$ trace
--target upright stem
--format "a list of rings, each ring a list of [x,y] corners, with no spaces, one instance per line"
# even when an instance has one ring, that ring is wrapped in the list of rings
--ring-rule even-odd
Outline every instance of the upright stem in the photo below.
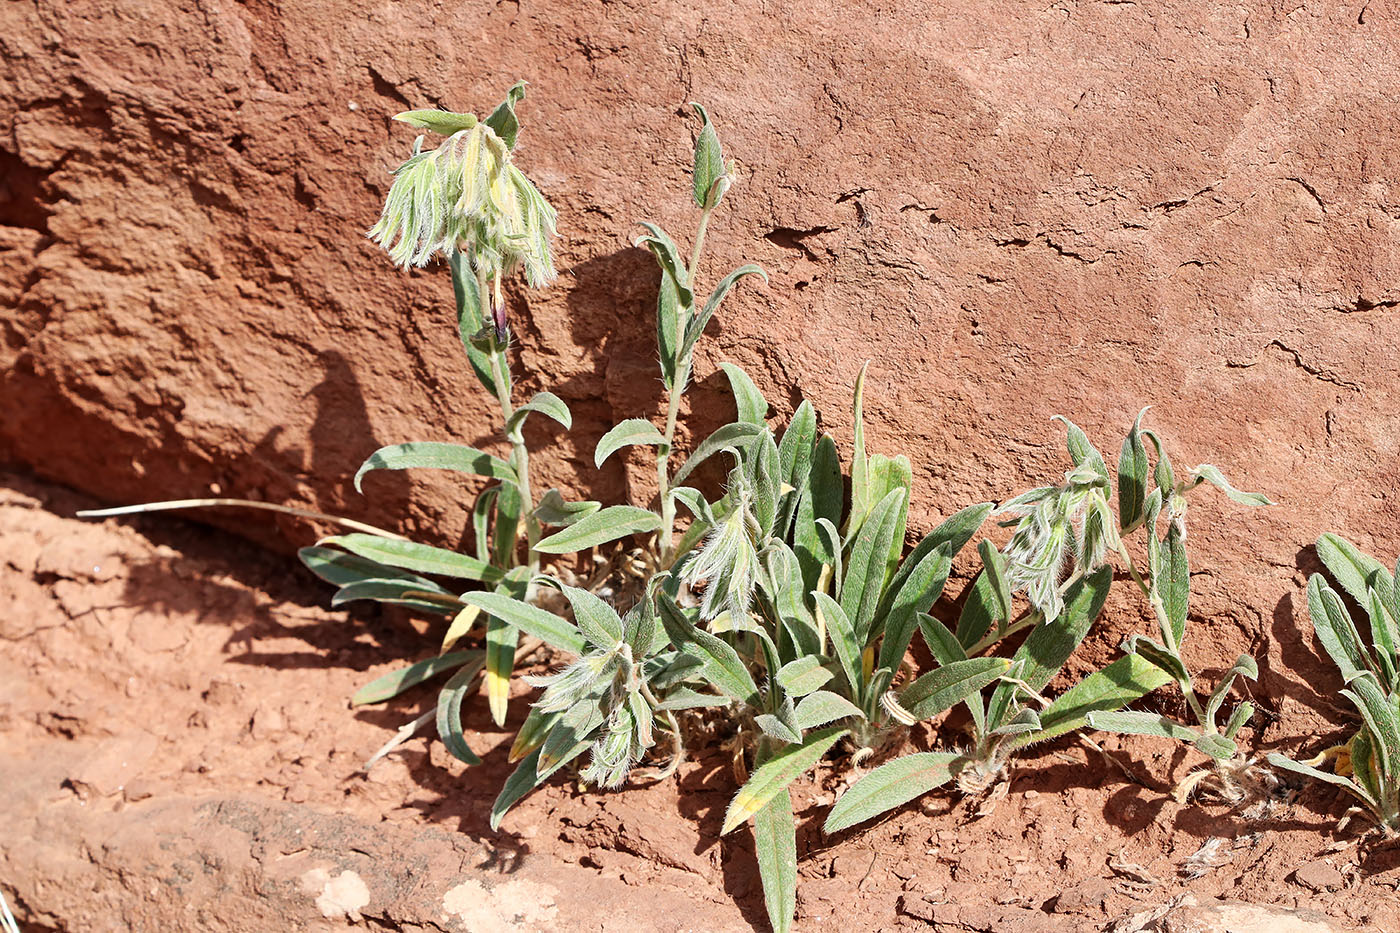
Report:
[[[690,376],[693,353],[688,353],[684,358],[677,360],[674,382],[668,392],[668,410],[663,434],[664,442],[657,450],[657,477],[661,511],[661,527],[659,533],[659,554],[661,569],[667,569],[673,556],[675,504],[671,494],[669,464],[678,417],[681,398]],[[696,275],[710,218],[714,209],[713,205],[703,209],[687,272],[688,282],[693,294]],[[693,305],[684,308],[678,303],[676,310],[677,320],[677,333],[683,337],[683,327],[693,310]]]
[[[1147,598],[1153,610],[1164,640],[1164,645],[1169,653],[1180,660],[1180,647],[1175,636],[1173,627],[1166,613],[1165,605],[1156,590],[1145,582],[1119,534],[1117,538],[1117,552],[1124,561],[1131,576]],[[1189,678],[1178,682],[1187,703],[1203,729],[1210,732],[1217,731],[1208,723],[1204,710],[1195,695],[1193,686]]]
[[[505,428],[515,411],[511,395],[511,384],[509,378],[509,363],[504,349],[495,349],[489,355],[492,376],[503,418],[503,430],[512,446],[510,463],[517,477],[528,546],[528,565],[533,575],[539,568],[539,555],[533,550],[540,537],[540,525],[534,513],[534,504],[530,485],[529,452],[520,430],[510,431]],[[483,272],[477,271],[478,299],[490,310],[490,321],[493,327],[497,319],[496,306],[501,300],[499,278],[494,281],[494,288],[488,289],[488,280]]]

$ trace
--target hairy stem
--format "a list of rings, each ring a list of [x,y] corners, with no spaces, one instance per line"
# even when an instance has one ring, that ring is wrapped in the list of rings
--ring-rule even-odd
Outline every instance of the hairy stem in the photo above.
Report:
[[[671,495],[669,462],[672,453],[681,397],[690,379],[694,350],[676,361],[676,371],[673,384],[667,393],[668,401],[667,415],[663,434],[664,442],[657,450],[657,475],[660,506],[661,527],[658,533],[659,567],[664,570],[669,567],[674,557],[673,550],[675,503]],[[710,218],[714,209],[713,205],[703,209],[687,271],[688,285],[694,294],[696,275]],[[685,323],[693,312],[693,306],[683,307],[678,303],[676,308],[677,322],[677,334],[683,335]]]

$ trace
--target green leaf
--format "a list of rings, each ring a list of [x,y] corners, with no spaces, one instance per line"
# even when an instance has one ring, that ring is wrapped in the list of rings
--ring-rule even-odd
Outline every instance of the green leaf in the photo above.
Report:
[[[697,206],[702,208],[710,206],[709,201],[712,189],[717,181],[725,174],[721,144],[708,114],[702,105],[692,102],[692,106],[703,121],[702,129],[696,139],[694,153],[693,180],[693,195]]]
[[[595,466],[600,469],[603,464],[613,453],[627,446],[649,446],[664,447],[666,443],[665,438],[651,422],[640,418],[631,418],[623,421],[607,432],[600,440],[595,451]]]
[[[727,375],[736,403],[739,422],[755,425],[761,430],[766,428],[766,417],[769,405],[749,376],[737,365],[723,361],[720,366]]]
[[[760,811],[795,779],[817,763],[831,746],[849,730],[837,727],[832,727],[813,733],[799,745],[792,745],[782,750],[758,767],[748,781],[734,797],[727,811],[721,835],[725,835]]]
[[[443,110],[430,110],[402,111],[391,118],[397,121],[402,122],[419,129],[423,129],[445,136],[451,136],[458,132],[474,128],[478,122],[477,116],[470,113],[456,113]]]
[[[1005,559],[990,539],[984,539],[977,545],[987,579],[994,597],[994,620],[1000,625],[1010,621],[1012,614],[1012,597],[1007,575]]]
[[[508,755],[508,761],[517,762],[541,746],[548,734],[562,717],[562,712],[544,712],[536,707],[531,707],[516,735]]]
[[[1115,733],[1150,736],[1194,743],[1199,736],[1196,731],[1159,714],[1134,711],[1094,711],[1086,715],[1087,726],[1096,730]]]
[[[760,706],[758,688],[746,666],[733,647],[718,637],[695,626],[675,604],[669,596],[663,594],[658,597],[658,605],[663,626],[675,645],[688,654],[699,659],[703,664],[703,676],[717,689],[735,701],[755,707]]]
[[[1161,597],[1167,618],[1172,626],[1174,644],[1181,644],[1188,616],[1190,589],[1190,575],[1183,534],[1177,523],[1172,523],[1168,529],[1165,549],[1161,553],[1162,559],[1153,571],[1153,585]]]
[[[550,489],[542,497],[535,509],[535,516],[544,525],[567,527],[598,511],[602,504],[597,501],[566,502],[558,489]]]
[[[433,583],[425,587],[418,583],[399,579],[368,579],[347,584],[341,587],[332,598],[331,604],[333,608],[355,600],[369,600],[412,608],[443,615],[454,614],[461,609],[461,601],[454,595]]]
[[[954,765],[968,761],[958,753],[928,752],[907,755],[887,763],[869,772],[849,789],[833,806],[824,825],[824,831],[830,835],[880,815],[919,797],[952,780]]]
[[[707,526],[714,526],[717,522],[710,505],[699,491],[691,487],[679,486],[674,488],[669,492],[673,498],[686,506],[697,522],[703,523]]]
[[[1356,630],[1340,598],[1326,583],[1321,574],[1312,574],[1307,589],[1309,616],[1316,635],[1329,655],[1337,665],[1346,683],[1350,683],[1369,668],[1367,655]]]
[[[794,744],[800,743],[802,738],[800,733],[789,726],[774,714],[761,714],[754,717],[755,723],[764,734],[781,742]]]
[[[928,647],[935,660],[942,666],[968,659],[965,649],[957,637],[938,619],[926,613],[919,613],[917,617],[920,630]]]
[[[783,482],[799,491],[807,487],[809,483],[812,459],[817,437],[817,421],[815,409],[809,400],[803,400],[794,413],[779,443],[780,474]]]
[[[411,442],[382,447],[368,458],[355,474],[354,483],[356,490],[361,491],[362,478],[370,471],[383,469],[396,470],[415,468],[443,469],[474,474],[504,480],[513,483],[518,482],[515,472],[507,462],[469,446],[436,442]]]
[[[836,558],[825,545],[818,529],[819,520],[825,519],[835,526],[840,523],[844,501],[844,495],[839,457],[835,444],[830,436],[823,436],[813,448],[809,485],[802,492],[797,504],[793,535],[794,552],[802,569],[805,592],[810,592],[816,585],[823,564],[835,562]]]
[[[815,655],[805,655],[785,664],[776,674],[777,683],[792,697],[802,698],[824,686],[833,676],[831,672],[822,666],[822,659]]]
[[[471,365],[479,381],[494,397],[503,394],[497,387],[490,355],[475,346],[473,339],[486,325],[486,319],[482,309],[476,277],[467,252],[458,250],[448,259],[451,273],[457,310],[459,335]],[[504,376],[509,384],[509,376],[507,371]]]
[[[585,648],[585,639],[578,629],[560,617],[516,598],[493,592],[472,592],[462,595],[463,602],[477,606],[489,614],[559,649],[575,655],[583,655]]]
[[[995,592],[995,587],[984,570],[977,577],[971,587],[960,613],[956,629],[958,640],[966,649],[978,643],[992,627],[993,619],[997,612],[997,598]]]
[[[1226,737],[1233,739],[1241,728],[1251,719],[1255,711],[1255,706],[1246,700],[1237,706],[1231,716],[1223,732]]]
[[[352,533],[322,539],[321,544],[340,547],[358,556],[389,566],[416,572],[494,583],[503,577],[503,571],[475,558],[445,549],[402,540],[361,533]]]
[[[907,490],[894,488],[870,512],[853,545],[840,591],[842,608],[851,622],[858,642],[864,646],[867,641],[876,608],[882,598],[889,569],[889,556],[896,543],[896,530],[907,511]]]
[[[674,389],[680,344],[684,338],[682,331],[682,317],[688,311],[680,306],[678,285],[673,277],[663,273],[658,291],[657,312],[657,334],[659,359],[664,387],[668,390]]]
[[[915,719],[926,720],[945,711],[1004,675],[1012,664],[1005,658],[979,657],[950,663],[922,675],[899,694],[900,703]]]
[[[572,418],[568,405],[552,393],[544,391],[535,394],[530,401],[518,406],[506,422],[505,428],[507,436],[515,437],[528,416],[532,413],[538,413],[554,420],[566,429],[572,428]]]
[[[1317,539],[1316,548],[1319,559],[1341,587],[1355,602],[1364,607],[1369,605],[1368,581],[1375,572],[1386,573],[1386,568],[1381,562],[1363,552],[1349,541],[1333,533],[1325,533]]]
[[[491,551],[492,563],[501,566],[510,566],[516,563],[517,546],[519,541],[524,503],[519,487],[515,483],[501,482],[494,502],[493,539]]]
[[[1279,753],[1273,752],[1266,755],[1266,761],[1272,766],[1316,780],[1341,787],[1373,807],[1377,806],[1377,801],[1373,798],[1356,783],[1348,778],[1320,770],[1293,760]]]
[[[432,589],[435,585],[429,580],[418,575],[386,566],[377,561],[369,560],[335,549],[317,546],[299,548],[298,557],[309,570],[323,581],[338,586],[369,580],[397,579],[416,583],[426,589]]]
[[[851,509],[848,520],[850,528],[858,528],[874,502],[871,497],[866,450],[863,414],[863,395],[865,380],[869,365],[868,360],[863,363],[856,379],[853,395],[853,415],[854,449],[851,470]]]
[[[1106,464],[1102,456],[1090,441],[1084,431],[1066,417],[1057,415],[1051,419],[1063,422],[1067,430],[1067,446],[1075,467],[1087,464],[1091,466],[1102,480],[1106,489],[1109,484],[1110,478]]]
[[[1361,713],[1380,752],[1380,769],[1382,776],[1390,782],[1400,779],[1400,717],[1394,705],[1382,692],[1371,674],[1362,675],[1352,682],[1349,690],[1345,689],[1340,692],[1353,702]]]
[[[1193,743],[1198,750],[1210,757],[1218,760],[1227,761],[1234,757],[1237,752],[1237,746],[1233,741],[1217,733],[1205,733],[1196,737]]]
[[[1035,691],[1043,690],[1063,666],[1070,655],[1083,639],[1106,601],[1112,580],[1112,568],[1106,566],[1074,584],[1066,595],[1064,610],[1054,621],[1042,623],[1033,630],[1012,660],[1023,661],[1025,666],[1021,679]],[[989,724],[994,728],[1001,725],[1016,689],[1010,684],[1002,684],[993,695]]]
[[[579,551],[636,533],[652,532],[660,528],[660,518],[651,511],[635,507],[618,505],[605,508],[589,515],[538,543],[534,549],[540,553],[551,554],[564,554]]]
[[[493,831],[498,830],[505,815],[511,808],[543,782],[551,771],[541,775],[537,773],[539,761],[542,749],[537,748],[520,762],[505,783],[493,804],[490,815],[490,825]],[[588,743],[579,741],[572,757],[576,757],[588,747]]]
[[[514,109],[515,105],[524,97],[527,82],[519,81],[510,88],[505,99],[484,121],[502,140],[509,149],[514,149],[519,131],[519,122]]]
[[[757,813],[754,828],[755,848],[768,916],[775,933],[789,933],[796,906],[797,866],[796,849],[796,829],[790,794],[785,788]]]
[[[1205,712],[1206,725],[1214,726],[1217,713],[1237,676],[1243,676],[1252,681],[1257,680],[1258,674],[1258,664],[1251,656],[1242,654],[1231,667],[1226,671],[1217,684],[1208,701]]]
[[[703,694],[684,687],[674,689],[667,694],[665,699],[659,704],[658,709],[663,710],[677,710],[726,706],[731,702],[729,698],[710,694]]]
[[[862,648],[847,615],[838,603],[825,593],[814,592],[816,613],[825,623],[825,630],[832,643],[833,650],[848,682],[850,695],[859,698],[862,694],[863,685],[861,656]]]
[[[886,590],[881,609],[877,609],[875,623],[872,627],[871,638],[878,635],[882,638],[878,658],[878,666],[896,669],[903,659],[917,624],[917,615],[931,608],[941,594],[951,567],[950,542],[945,542],[922,558],[916,567],[897,584],[893,580]],[[888,608],[884,608],[884,600],[889,600]]]
[[[861,710],[844,697],[829,691],[818,690],[803,698],[796,706],[795,715],[798,727],[804,731],[846,718],[857,718],[863,720],[867,718]]]
[[[729,291],[738,280],[748,275],[758,275],[767,284],[769,279],[762,268],[754,264],[747,264],[728,273],[716,286],[700,311],[692,317],[686,327],[684,341],[677,359],[684,360],[689,358],[696,344]],[[741,420],[748,420],[741,416]]]
[[[1118,485],[1120,529],[1126,531],[1136,527],[1144,518],[1148,462],[1146,449],[1142,439],[1141,422],[1148,408],[1144,407],[1139,413],[1131,430],[1123,442],[1118,469]]]
[[[426,659],[379,677],[362,687],[356,692],[351,701],[353,707],[386,701],[442,672],[470,662],[483,656],[481,651],[458,651]]]
[[[500,497],[502,483],[488,485],[479,492],[473,504],[471,515],[471,521],[473,532],[473,542],[478,559],[488,563],[492,558],[491,525],[495,512],[496,503]]]
[[[742,421],[723,426],[715,431],[699,445],[672,478],[672,485],[681,485],[693,470],[710,457],[724,449],[736,447],[764,430],[763,425]]]
[[[694,303],[694,295],[689,283],[689,274],[676,244],[659,226],[644,221],[641,225],[647,230],[647,234],[637,239],[634,244],[639,247],[644,246],[653,252],[662,270],[663,280],[669,278],[675,291],[682,315],[687,314]]]
[[[1057,737],[1081,727],[1091,712],[1118,710],[1171,681],[1167,674],[1137,655],[1126,655],[1086,677],[1059,697],[1041,713],[1041,733],[1014,741],[1011,746],[1016,747]]]
[[[455,757],[469,765],[479,765],[481,760],[466,743],[461,723],[460,711],[463,700],[470,691],[485,662],[484,657],[478,657],[460,669],[445,685],[439,695],[436,710],[436,722],[438,733],[448,751]]]
[[[576,623],[588,641],[602,648],[610,648],[623,640],[623,623],[621,617],[609,604],[589,591],[573,586],[561,585],[561,589],[571,605]]]
[[[1170,651],[1162,645],[1143,635],[1132,635],[1123,643],[1123,650],[1128,653],[1136,653],[1168,674],[1171,678],[1185,687],[1191,683],[1190,675],[1179,655]]]
[[[1274,504],[1268,497],[1262,494],[1241,491],[1232,486],[1218,468],[1209,464],[1202,464],[1195,468],[1188,483],[1188,488],[1207,482],[1222,490],[1232,501],[1249,506],[1262,506]]]

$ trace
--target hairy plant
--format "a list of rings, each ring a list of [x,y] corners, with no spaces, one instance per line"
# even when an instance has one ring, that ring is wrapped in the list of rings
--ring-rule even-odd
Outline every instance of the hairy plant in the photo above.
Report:
[[[1237,704],[1222,726],[1219,716],[1237,678],[1257,679],[1258,665],[1249,655],[1240,655],[1203,702],[1197,695],[1196,686],[1182,653],[1189,613],[1190,578],[1186,548],[1186,494],[1206,482],[1218,487],[1237,503],[1254,506],[1271,504],[1264,495],[1236,490],[1216,467],[1207,464],[1196,467],[1185,480],[1178,480],[1158,436],[1141,428],[1141,412],[1123,443],[1118,469],[1119,513],[1112,542],[1138,589],[1151,605],[1161,641],[1142,635],[1129,636],[1122,649],[1161,669],[1179,688],[1193,720],[1186,724],[1155,713],[1135,711],[1095,711],[1087,717],[1091,728],[1112,732],[1155,736],[1187,743],[1210,759],[1211,768],[1192,772],[1176,786],[1175,796],[1183,803],[1195,789],[1206,785],[1234,804],[1263,795],[1277,780],[1255,759],[1243,755],[1234,739],[1253,714],[1255,706],[1246,700]],[[1147,565],[1140,569],[1125,546],[1122,538],[1140,527],[1146,535]],[[1157,456],[1149,481],[1149,460],[1144,437],[1151,441]],[[1164,502],[1167,510],[1165,535],[1161,530]]]
[[[1114,516],[1109,468],[1082,430],[1064,418],[1072,466],[1061,485],[1040,487],[1009,500],[999,510],[1014,531],[1004,554],[985,539],[978,545],[983,567],[953,631],[929,614],[919,616],[919,627],[939,667],[885,700],[911,724],[942,711],[927,705],[924,680],[978,656],[1025,628],[1033,629],[1001,673],[989,699],[976,695],[965,700],[971,719],[971,745],[964,749],[913,754],[882,765],[856,783],[834,806],[825,826],[830,833],[856,825],[952,781],[965,793],[980,794],[1002,786],[1009,761],[1019,749],[1090,724],[1135,724],[1147,715],[1117,711],[1173,679],[1180,683],[1200,716],[1202,743],[1217,753],[1229,745],[1229,759],[1235,748],[1214,726],[1214,716],[1235,674],[1253,671],[1243,658],[1205,708],[1199,708],[1178,652],[1186,615],[1185,494],[1205,481],[1221,487],[1239,501],[1262,505],[1263,497],[1234,490],[1215,467],[1204,465],[1179,484],[1155,434],[1140,431],[1140,415],[1123,446],[1118,479],[1118,515]],[[1128,655],[1089,675],[1052,702],[1040,695],[1087,634],[1106,601],[1113,577],[1108,558],[1117,553],[1152,604],[1163,629],[1165,646],[1139,635],[1128,640]],[[1123,535],[1148,527],[1150,583],[1145,583],[1123,542]],[[1147,492],[1146,435],[1158,450],[1154,490]],[[1170,527],[1165,545],[1156,535],[1164,498],[1170,505]],[[1024,593],[1028,606],[1013,617],[1015,595]],[[1232,737],[1242,722],[1226,725]]]
[[[1386,837],[1400,836],[1400,560],[1392,571],[1339,535],[1328,533],[1317,539],[1316,550],[1328,572],[1366,619],[1365,637],[1343,598],[1321,574],[1313,574],[1308,583],[1308,612],[1316,637],[1337,666],[1346,685],[1340,692],[1359,711],[1360,725],[1347,742],[1327,750],[1305,763],[1274,752],[1266,759],[1275,767],[1341,787],[1356,799]],[[1334,768],[1330,773],[1319,768],[1330,760]]]

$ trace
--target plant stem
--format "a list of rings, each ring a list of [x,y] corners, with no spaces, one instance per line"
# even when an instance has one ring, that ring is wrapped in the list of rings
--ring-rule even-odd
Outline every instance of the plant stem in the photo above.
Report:
[[[1116,548],[1119,555],[1124,561],[1131,576],[1147,598],[1153,610],[1164,640],[1164,645],[1170,654],[1181,661],[1180,650],[1172,625],[1166,614],[1165,605],[1154,587],[1149,586],[1144,580],[1127,549],[1121,535],[1117,535]],[[1189,678],[1178,682],[1184,697],[1200,725],[1206,732],[1217,732],[1215,728],[1208,723],[1205,713],[1195,695],[1193,686]]]
[[[663,436],[664,442],[657,450],[657,476],[660,505],[661,528],[658,533],[659,565],[662,570],[669,568],[673,555],[675,504],[671,495],[669,465],[682,395],[689,381],[693,359],[693,350],[682,359],[677,360],[674,382],[668,392],[668,409]],[[715,207],[704,208],[699,224],[687,272],[689,286],[693,296],[696,275],[710,218]],[[693,299],[691,306],[676,305],[677,333],[683,341],[685,324],[693,313]]]
[[[511,397],[511,388],[508,379],[508,363],[504,350],[495,350],[490,355],[491,369],[503,418],[503,430],[512,446],[510,463],[517,476],[527,540],[529,566],[532,573],[539,569],[539,556],[533,549],[539,538],[539,523],[533,513],[534,505],[531,491],[529,473],[529,452],[519,428],[514,431],[505,431],[505,427],[515,412]]]

